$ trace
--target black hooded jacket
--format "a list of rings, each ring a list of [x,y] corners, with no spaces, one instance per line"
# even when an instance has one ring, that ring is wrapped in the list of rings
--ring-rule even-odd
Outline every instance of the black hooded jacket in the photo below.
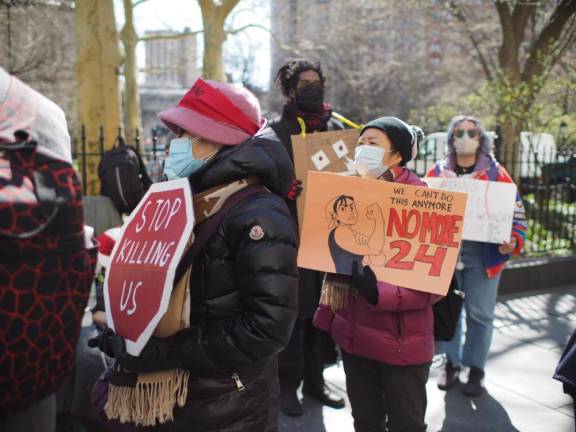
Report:
[[[289,157],[271,129],[267,129],[238,146],[225,147],[189,178],[193,192],[197,193],[212,187],[255,175],[263,185],[273,193],[252,195],[232,208],[220,223],[215,233],[194,261],[190,287],[191,297],[190,328],[181,331],[174,336],[172,354],[177,356],[181,367],[195,371],[202,376],[225,376],[240,369],[250,369],[252,365],[280,351],[288,343],[297,314],[297,229],[282,198],[290,188],[293,177],[293,168]],[[262,239],[254,240],[250,236],[251,229],[258,224],[265,234]]]
[[[210,188],[253,176],[270,191],[252,194],[230,208],[193,262],[190,286],[190,326],[167,338],[153,338],[147,345],[147,354],[131,358],[131,370],[142,372],[176,369],[189,370],[188,396],[183,407],[174,407],[174,421],[146,429],[155,432],[242,432],[246,431],[263,432],[277,430],[279,389],[276,354],[288,344],[297,315],[298,281],[296,260],[298,247],[297,228],[282,197],[290,190],[293,179],[293,168],[289,156],[272,130],[268,128],[238,146],[224,147],[203,166],[189,177],[193,192],[198,193]],[[252,229],[257,226],[259,236],[251,235]]]

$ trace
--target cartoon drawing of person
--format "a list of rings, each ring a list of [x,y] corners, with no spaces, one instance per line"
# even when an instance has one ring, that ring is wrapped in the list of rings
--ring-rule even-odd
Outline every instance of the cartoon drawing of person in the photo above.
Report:
[[[374,227],[371,235],[366,235],[352,228],[358,223],[358,212],[354,197],[347,195],[340,195],[329,203],[326,209],[331,229],[328,239],[329,250],[337,273],[344,274],[351,274],[353,262],[363,266],[363,261],[368,260],[375,265],[382,265],[386,262],[382,252],[385,241],[385,226],[381,208],[375,202],[366,208],[366,217],[374,222]]]

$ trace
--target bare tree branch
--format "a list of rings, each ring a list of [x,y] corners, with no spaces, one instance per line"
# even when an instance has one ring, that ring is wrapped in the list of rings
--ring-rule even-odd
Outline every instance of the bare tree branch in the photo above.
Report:
[[[492,81],[494,78],[494,74],[484,54],[481,49],[479,41],[476,38],[473,32],[470,28],[468,20],[460,6],[454,1],[444,2],[445,6],[454,18],[456,18],[463,26],[465,32],[472,44],[487,80]]]
[[[239,0],[223,0],[219,7],[218,8],[220,11],[221,16],[226,17],[227,17],[232,10],[239,2]]]
[[[225,32],[230,35],[235,35],[244,31],[250,28],[257,28],[265,31],[271,34],[273,34],[272,33],[271,29],[265,26],[258,24],[249,24],[233,29],[226,29]]]
[[[510,26],[510,22],[512,17],[511,14],[510,5],[508,1],[502,0],[495,0],[494,3],[500,19],[502,26]]]
[[[511,18],[513,25],[514,29],[514,33],[518,39],[520,41],[524,39],[524,35],[528,20],[533,16],[536,11],[538,6],[538,2],[522,2],[518,1],[515,6]]]
[[[552,66],[558,63],[562,58],[576,43],[576,25],[569,25],[567,26],[568,30],[563,34],[562,40],[559,41],[558,48],[554,57],[551,63],[551,67]],[[574,20],[576,24],[576,17]]]
[[[529,56],[526,62],[522,76],[523,80],[529,81],[534,77],[544,72],[545,64],[542,55],[554,48],[551,44],[560,39],[565,26],[570,21],[574,21],[574,16],[576,13],[576,0],[561,0],[558,4],[545,28],[541,32],[536,41],[531,47]]]
[[[199,4],[202,9],[206,8],[211,10],[216,7],[216,6],[212,0],[197,0]]]

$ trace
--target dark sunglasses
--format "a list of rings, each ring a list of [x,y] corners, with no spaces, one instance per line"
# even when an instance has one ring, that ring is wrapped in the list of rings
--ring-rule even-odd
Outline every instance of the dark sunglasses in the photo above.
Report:
[[[454,133],[455,137],[460,138],[461,138],[467,133],[470,138],[475,138],[479,135],[479,131],[476,129],[458,129],[454,131]]]

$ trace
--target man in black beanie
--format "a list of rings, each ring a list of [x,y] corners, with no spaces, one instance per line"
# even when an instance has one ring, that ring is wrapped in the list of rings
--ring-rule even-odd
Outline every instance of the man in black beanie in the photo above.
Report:
[[[302,405],[297,395],[297,389],[303,381],[303,393],[318,400],[327,406],[338,409],[345,406],[343,399],[330,394],[325,386],[323,375],[324,364],[335,361],[336,355],[333,343],[326,334],[315,329],[311,322],[319,302],[324,273],[306,269],[299,268],[299,299],[300,313],[289,344],[279,355],[279,375],[281,391],[281,410],[287,415],[300,417],[303,413]],[[275,79],[286,99],[281,117],[271,121],[270,125],[280,139],[293,160],[291,136],[300,134],[344,129],[343,125],[332,117],[330,106],[324,102],[324,86],[325,80],[320,65],[304,59],[296,59],[288,62],[279,69]],[[291,191],[288,195],[286,201],[293,217],[297,222],[297,213],[296,200],[301,190],[300,183],[296,180]]]

